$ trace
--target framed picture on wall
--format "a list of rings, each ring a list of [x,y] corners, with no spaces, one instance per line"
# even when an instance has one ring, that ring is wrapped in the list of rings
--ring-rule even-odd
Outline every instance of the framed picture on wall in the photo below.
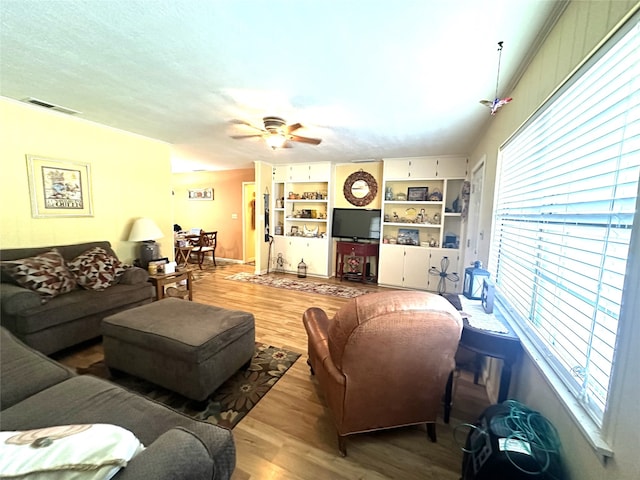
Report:
[[[194,189],[188,189],[188,200],[201,200],[210,201],[214,200],[214,192],[213,188],[198,188]]]
[[[32,214],[33,218],[62,217],[76,217],[93,216],[91,190],[90,164],[31,155],[26,155]]]

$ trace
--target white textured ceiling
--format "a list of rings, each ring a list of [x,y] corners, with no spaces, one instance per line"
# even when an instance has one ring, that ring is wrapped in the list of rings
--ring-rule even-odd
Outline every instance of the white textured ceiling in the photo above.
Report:
[[[499,95],[503,95],[514,81],[564,2],[537,0],[105,0],[0,0],[0,95],[16,99],[32,97],[80,111],[79,117],[171,143],[174,147],[173,170],[250,168],[256,160],[277,163],[320,161],[344,162],[394,157],[467,153],[492,117],[479,100],[495,97],[498,41],[504,41]],[[229,122],[237,118],[261,127],[261,117],[272,115],[306,126],[295,133],[324,139],[319,146],[294,143],[293,148],[271,151],[260,138],[235,140],[228,135],[254,132],[248,127]]]

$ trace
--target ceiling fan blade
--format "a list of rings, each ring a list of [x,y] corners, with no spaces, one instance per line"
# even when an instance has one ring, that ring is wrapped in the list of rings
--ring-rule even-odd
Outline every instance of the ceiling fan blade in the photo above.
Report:
[[[289,133],[289,134],[296,130],[300,128],[302,128],[302,124],[298,123],[294,123],[296,124],[289,125],[287,128],[287,133]]]
[[[230,135],[231,138],[236,139],[250,138],[257,137],[263,137],[263,135],[261,134],[245,134],[243,135]]]
[[[261,128],[257,127],[250,123],[246,121],[238,119],[233,119],[229,121],[230,124],[237,125],[242,125],[247,126],[255,130],[262,131],[260,132],[265,132],[265,130]]]
[[[278,148],[293,148],[293,145],[288,141],[287,141],[280,147]]]
[[[322,140],[313,138],[297,136],[295,135],[291,135],[290,138],[291,141],[316,145],[320,144]]]

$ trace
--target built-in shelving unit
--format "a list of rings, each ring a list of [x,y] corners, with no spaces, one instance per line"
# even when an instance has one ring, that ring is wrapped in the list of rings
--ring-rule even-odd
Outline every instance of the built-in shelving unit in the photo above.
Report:
[[[330,163],[314,163],[277,166],[273,167],[273,191],[272,216],[274,240],[271,269],[276,270],[281,268],[287,272],[297,272],[298,264],[303,260],[307,267],[307,274],[328,277],[329,269],[330,224],[329,220],[330,208],[330,200],[329,196],[332,172]],[[283,265],[278,265],[279,260]]]
[[[382,243],[380,247],[380,261],[379,284],[436,291],[440,277],[428,273],[432,267],[439,271],[446,267],[446,273],[460,273],[460,244],[463,233],[462,211],[464,199],[462,191],[467,171],[467,159],[458,157],[453,158],[418,157],[402,159],[389,159],[384,161],[382,216]],[[460,290],[460,283],[448,283],[449,291]]]

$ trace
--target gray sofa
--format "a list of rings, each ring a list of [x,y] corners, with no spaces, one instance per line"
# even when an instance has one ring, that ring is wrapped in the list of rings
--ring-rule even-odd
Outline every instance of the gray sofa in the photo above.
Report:
[[[40,295],[19,285],[5,272],[1,271],[0,298],[0,320],[1,324],[30,346],[46,354],[50,354],[93,338],[100,336],[100,325],[103,318],[123,310],[151,302],[154,294],[146,270],[136,267],[127,268],[118,283],[102,291],[85,290],[79,287],[69,292],[57,296],[46,303],[42,304]],[[101,247],[114,256],[116,256],[108,240],[63,246],[7,249],[0,250],[0,261],[13,260],[27,258],[56,248],[67,262],[93,247]]]
[[[195,420],[151,400],[104,380],[88,375],[77,375],[69,369],[22,343],[5,329],[0,326],[0,429],[4,431],[21,431],[63,425],[104,423],[120,426],[132,432],[144,445],[145,449],[131,460],[114,478],[119,480],[140,479],[166,480],[171,479],[207,480],[229,479],[235,467],[235,447],[231,431],[211,424]]]

